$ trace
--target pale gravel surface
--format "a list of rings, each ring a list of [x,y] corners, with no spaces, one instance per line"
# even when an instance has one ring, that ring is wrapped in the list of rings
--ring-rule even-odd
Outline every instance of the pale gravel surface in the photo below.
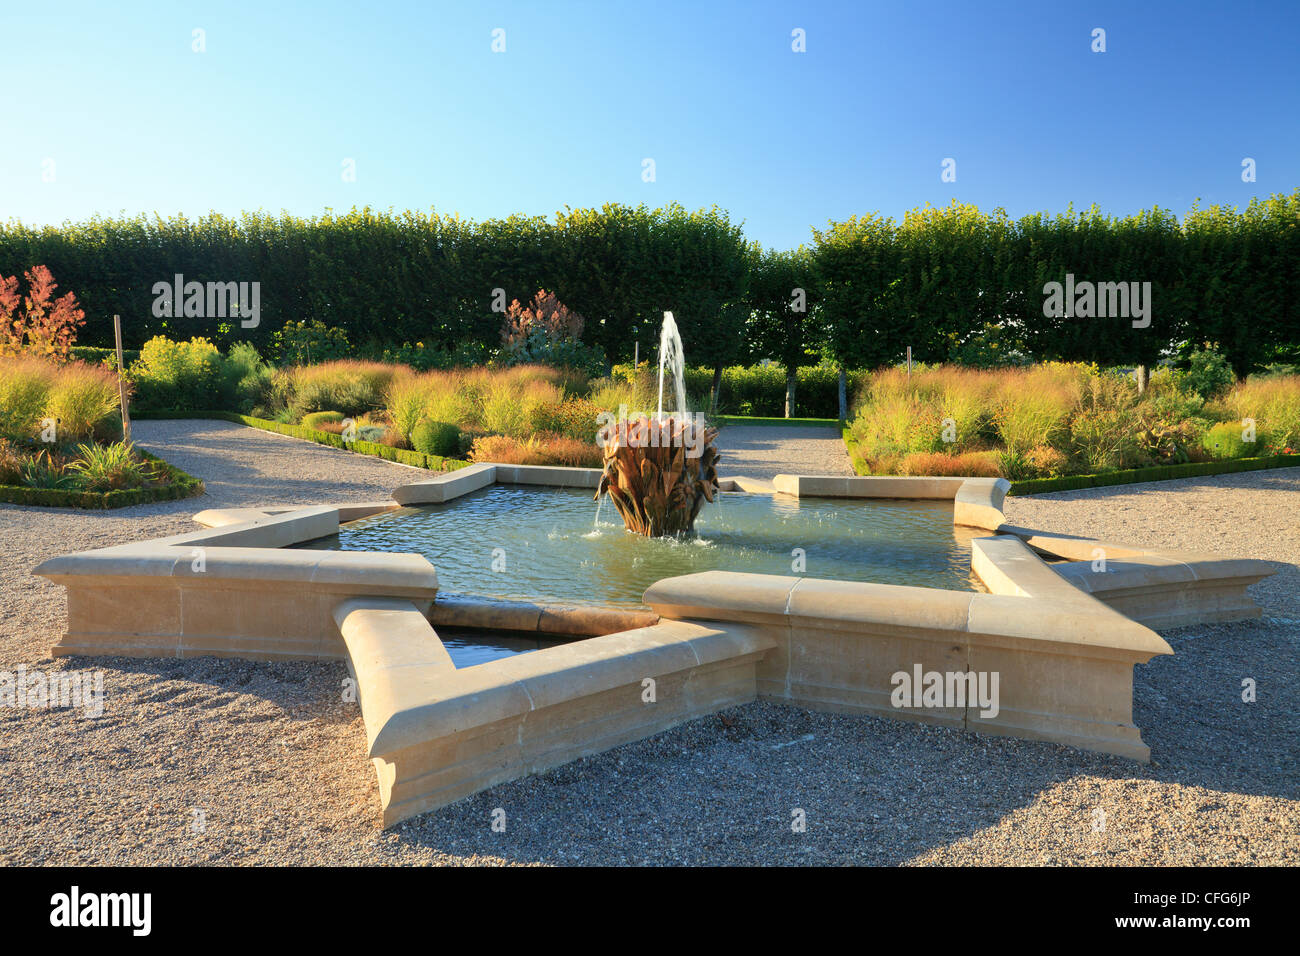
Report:
[[[100,667],[108,696],[105,717],[92,721],[66,711],[0,711],[0,863],[420,864],[579,863],[1191,864],[1300,862],[1300,716],[1297,712],[1300,469],[1007,500],[1009,520],[1055,531],[1278,560],[1284,571],[1258,589],[1266,621],[1185,629],[1167,634],[1177,653],[1136,669],[1135,716],[1156,759],[1150,767],[1048,744],[977,736],[894,721],[822,714],[765,703],[741,707],[533,778],[506,784],[383,833],[379,828],[377,788],[358,711],[338,700],[343,664],[265,664],[216,660],[48,659],[48,649],[65,622],[62,590],[29,573],[46,556],[192,529],[189,516],[205,507],[376,498],[417,473],[398,466],[222,422],[138,422],[142,442],[208,482],[209,497],[95,514],[0,506],[0,669]],[[847,465],[834,456],[816,468],[801,428],[788,460],[766,426],[748,447],[771,471],[834,472]],[[1245,675],[1259,681],[1259,702],[1241,704],[1238,686]],[[807,813],[807,833],[790,831],[795,807]],[[206,811],[206,833],[192,833],[193,807]],[[506,810],[506,832],[490,830],[492,809]],[[1105,832],[1093,832],[1098,808],[1106,813]]]
[[[716,444],[721,456],[718,466],[719,477],[744,476],[769,480],[777,474],[854,475],[839,429],[829,427],[766,425],[725,425],[720,429]]]

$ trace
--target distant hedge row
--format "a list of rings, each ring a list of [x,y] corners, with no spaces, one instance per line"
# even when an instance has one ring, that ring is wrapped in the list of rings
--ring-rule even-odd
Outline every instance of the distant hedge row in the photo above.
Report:
[[[317,321],[346,331],[352,346],[417,344],[458,354],[499,346],[500,308],[545,287],[587,320],[581,336],[614,363],[653,354],[663,311],[674,311],[689,362],[716,370],[769,357],[790,368],[815,364],[821,355],[847,368],[871,368],[900,360],[909,345],[918,360],[996,363],[1008,355],[1150,366],[1175,343],[1217,341],[1239,374],[1266,360],[1300,354],[1300,191],[1251,202],[1247,209],[1193,208],[1181,219],[1159,207],[1126,217],[1103,216],[1098,210],[1012,218],[962,203],[910,211],[900,222],[870,214],[813,231],[811,245],[791,251],[765,250],[748,240],[724,210],[617,206],[561,211],[552,219],[519,215],[479,223],[438,213],[355,211],[306,219],[257,213],[239,217],[97,219],[58,227],[0,226],[0,276],[47,264],[63,291],[75,291],[88,314],[80,345],[111,346],[113,313],[123,315],[126,346],[135,348],[157,333],[180,339],[202,334],[223,345],[246,339],[263,349],[287,321]],[[173,282],[176,275],[198,283],[259,282],[259,325],[245,329],[238,318],[154,315],[155,284]],[[1044,314],[1045,285],[1069,278],[1079,283],[1150,283],[1150,324],[1136,329],[1129,315]]]

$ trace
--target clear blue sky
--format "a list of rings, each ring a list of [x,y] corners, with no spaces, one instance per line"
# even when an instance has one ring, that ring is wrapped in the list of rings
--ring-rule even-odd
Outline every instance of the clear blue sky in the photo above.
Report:
[[[0,104],[6,127],[0,158],[0,218],[51,224],[101,214],[271,210],[307,215],[359,205],[456,211],[474,219],[617,202],[723,207],[766,245],[789,247],[808,240],[810,226],[874,210],[895,216],[926,201],[944,205],[953,197],[1017,214],[1097,203],[1107,212],[1128,213],[1157,203],[1181,214],[1194,199],[1231,204],[1300,187],[1300,2],[1233,3],[735,2],[465,2],[13,3],[0,4]],[[1241,182],[1242,158],[1257,160],[1257,183]],[[956,159],[956,183],[941,182],[941,160]],[[1106,53],[1090,51],[1094,27],[1106,29]],[[794,28],[806,30],[807,53],[791,52]],[[642,182],[642,159],[655,159],[657,181]],[[493,29],[505,29],[506,52],[491,52]],[[206,53],[192,52],[194,28],[205,30]],[[345,158],[356,160],[356,182],[340,178]],[[55,181],[41,180],[50,158]]]

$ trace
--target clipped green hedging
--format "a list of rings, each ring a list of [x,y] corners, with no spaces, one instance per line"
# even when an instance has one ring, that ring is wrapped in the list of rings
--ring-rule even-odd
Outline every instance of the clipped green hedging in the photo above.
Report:
[[[0,501],[19,505],[92,509],[111,509],[161,501],[176,500],[202,495],[205,490],[203,481],[190,475],[161,459],[137,448],[141,457],[158,465],[170,478],[170,484],[136,489],[122,489],[105,492],[78,491],[62,489],[41,489],[22,486],[0,485]]]
[[[151,420],[203,419],[228,421],[357,453],[375,456],[386,460],[432,471],[453,471],[469,466],[472,462],[413,451],[361,440],[346,443],[341,435],[315,430],[299,425],[287,424],[219,410],[152,412],[133,414],[133,420]]]
[[[851,428],[845,425],[842,429],[842,435],[851,464],[856,474],[860,476],[870,476],[870,469],[862,455],[858,442],[853,438]]]
[[[1013,483],[1008,495],[1017,496],[1125,484],[1234,473],[1249,471],[1300,466],[1300,455],[1281,455],[1267,457],[1238,459],[1222,461],[1153,466],[1096,474],[1022,480]]]
[[[1280,455],[1276,456],[1207,462],[1151,466],[1104,473],[1020,480],[1013,482],[1007,496],[1019,496],[1134,483],[1169,480],[1259,470],[1300,466],[1300,455]],[[870,476],[871,472],[847,426],[842,432],[847,452],[855,473],[861,476]]]
[[[115,348],[105,348],[89,346],[73,346],[70,350],[71,358],[97,364],[101,364],[111,359],[115,360],[116,352]],[[123,349],[123,355],[124,361],[128,366],[140,357],[139,349]]]

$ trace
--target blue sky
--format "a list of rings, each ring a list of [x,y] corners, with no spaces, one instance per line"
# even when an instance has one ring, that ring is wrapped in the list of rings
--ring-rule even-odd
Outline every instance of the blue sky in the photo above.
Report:
[[[811,226],[874,210],[894,216],[923,203],[945,204],[953,197],[1017,214],[1097,203],[1107,212],[1128,213],[1157,203],[1181,214],[1192,202],[1236,204],[1300,186],[1300,3],[717,2],[341,3],[4,3],[0,3],[0,101],[7,130],[0,156],[0,217],[36,224],[122,213],[197,214],[262,209],[308,215],[357,205],[454,211],[475,219],[614,202],[726,207],[750,237],[780,248],[808,241]],[[1257,182],[1240,180],[1244,157],[1257,160]],[[1106,53],[1091,52],[1093,28],[1106,30]],[[941,182],[941,162],[956,160],[956,182]],[[790,49],[795,28],[806,31],[806,53]],[[505,29],[505,53],[491,52],[495,28]],[[342,181],[343,160],[355,160],[356,182]],[[194,29],[205,30],[206,52],[192,51]],[[645,158],[655,160],[655,182],[641,179]]]

